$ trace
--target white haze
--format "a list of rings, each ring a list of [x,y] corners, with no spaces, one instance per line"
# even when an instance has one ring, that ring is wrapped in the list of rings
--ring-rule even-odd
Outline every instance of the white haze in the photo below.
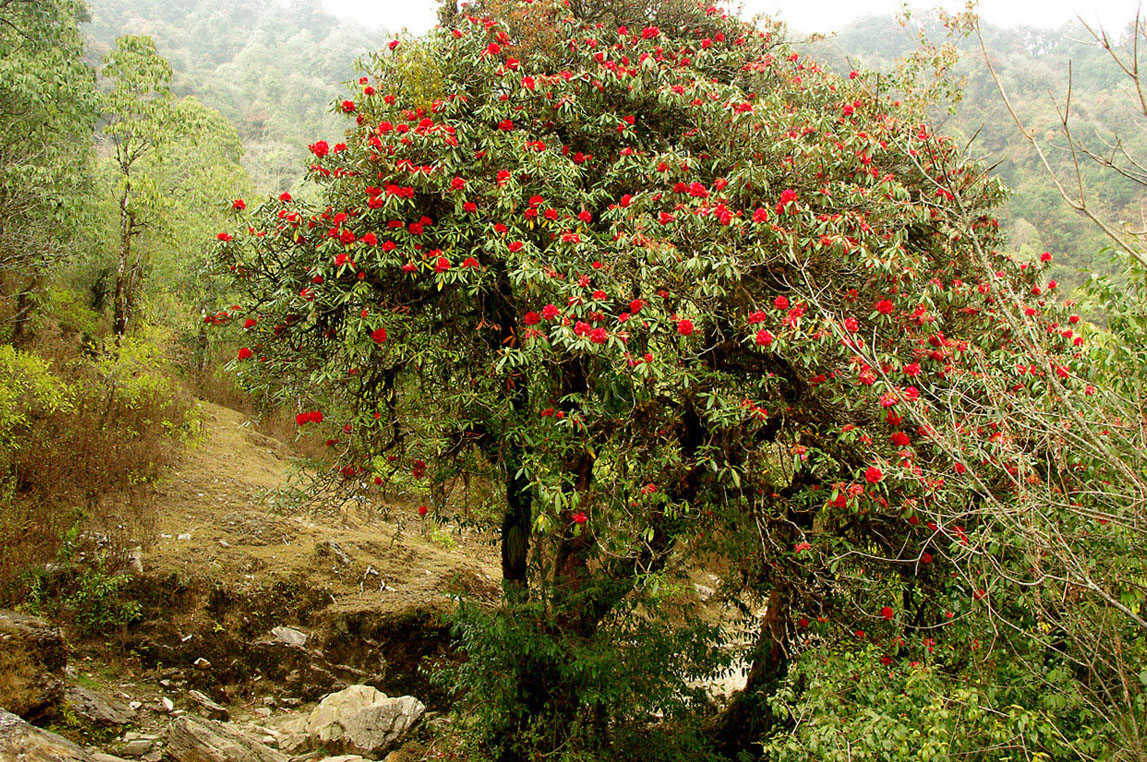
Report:
[[[1125,0],[981,0],[978,11],[987,22],[1005,26],[1055,27],[1079,16],[1090,24],[1101,23],[1110,30],[1119,30],[1134,18],[1138,3]],[[900,8],[900,0],[743,0],[744,16],[766,12],[788,22],[795,31],[829,33],[860,17],[873,14],[890,15]],[[424,32],[435,24],[437,3],[433,0],[321,0],[326,9],[336,15],[353,19],[367,25],[396,31],[405,28],[414,33]],[[951,10],[963,8],[963,0],[946,0],[918,5],[925,8],[941,4]]]

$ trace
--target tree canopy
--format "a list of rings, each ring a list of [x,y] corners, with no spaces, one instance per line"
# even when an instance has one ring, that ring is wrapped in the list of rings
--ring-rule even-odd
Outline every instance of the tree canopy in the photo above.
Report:
[[[237,229],[219,234],[216,269],[230,277],[241,307],[220,320],[241,325],[246,339],[235,363],[247,385],[298,403],[298,425],[328,430],[332,464],[349,488],[408,479],[432,495],[459,472],[490,480],[504,488],[500,526],[506,598],[501,614],[463,613],[463,638],[472,658],[461,674],[503,759],[647,731],[650,712],[673,713],[702,699],[680,680],[722,668],[721,641],[750,630],[746,695],[675,753],[686,759],[705,743],[732,755],[788,727],[781,691],[800,653],[840,647],[905,680],[924,664],[951,681],[977,668],[975,642],[993,632],[1060,702],[1064,730],[1040,741],[1049,753],[1104,745],[1081,717],[1094,710],[1063,677],[1065,668],[1090,669],[1098,682],[1118,680],[1117,658],[1087,667],[1097,630],[1131,637],[1142,624],[1124,596],[1139,595],[1122,565],[1143,538],[1131,529],[1144,484],[1108,436],[1116,427],[1128,443],[1140,435],[1086,402],[1097,391],[1083,324],[1056,300],[1046,258],[1023,264],[1004,255],[995,216],[1004,190],[984,169],[902,107],[865,71],[833,76],[785,44],[778,26],[752,27],[715,9],[670,2],[636,17],[672,11],[674,25],[608,23],[578,6],[539,2],[484,2],[422,39],[396,39],[370,61],[356,96],[336,103],[352,123],[343,140],[312,142],[309,175],[322,191],[314,205],[283,195],[241,214]],[[712,553],[730,560],[723,595],[750,616],[714,628],[669,593],[693,564]],[[1079,592],[1094,630],[1064,634],[1061,582]],[[1012,739],[1022,716],[963,737],[969,747]],[[977,700],[1024,704],[1024,685]],[[1073,549],[1083,535],[1103,548],[1081,559]]]

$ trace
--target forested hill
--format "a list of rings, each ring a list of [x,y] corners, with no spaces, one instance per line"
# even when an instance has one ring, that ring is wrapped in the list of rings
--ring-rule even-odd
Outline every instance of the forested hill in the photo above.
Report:
[[[390,36],[385,30],[367,28],[324,12],[319,0],[193,0],[178,4],[165,0],[90,0],[89,57],[95,63],[123,33],[149,34],[175,70],[174,90],[181,95],[192,94],[219,111],[236,126],[245,148],[244,165],[262,192],[296,191],[301,179],[300,163],[309,142],[339,134],[346,124],[329,110],[343,83],[356,76],[355,60],[363,53],[381,46]],[[960,72],[966,77],[966,92],[954,116],[945,115],[942,130],[966,141],[975,135],[970,151],[988,161],[1014,192],[1002,217],[1015,253],[1030,257],[1048,249],[1057,255],[1057,278],[1078,284],[1085,270],[1109,270],[1105,238],[1060,199],[1033,149],[1021,138],[983,62],[976,39],[962,40]],[[1135,105],[1121,88],[1116,69],[1077,22],[1052,30],[984,26],[985,39],[1018,111],[1046,138],[1057,134],[1058,116],[1051,95],[1063,101],[1070,60],[1076,92],[1073,104],[1077,135],[1102,150],[1099,136],[1111,140],[1114,127],[1125,126],[1122,136],[1132,155],[1145,146],[1138,132]],[[891,16],[858,19],[834,36],[806,47],[814,57],[844,72],[858,65],[886,71],[918,45],[919,35]],[[1093,203],[1134,225],[1140,222],[1138,185],[1086,167],[1084,175]],[[1070,178],[1070,155],[1058,139],[1050,155],[1064,176]],[[928,32],[934,40],[944,36],[938,26]]]
[[[315,137],[345,129],[345,125],[329,111],[329,105],[344,83],[355,75],[354,61],[365,52],[379,47],[386,38],[384,30],[370,29],[325,13],[319,0],[185,0],[89,0],[90,22],[86,27],[90,62],[97,63],[121,34],[149,34],[174,68],[173,90],[180,95],[194,95],[229,119],[237,129],[245,149],[244,164],[261,191],[276,193],[294,188],[301,178],[300,159]]]
[[[984,40],[1011,100],[1020,116],[1050,148],[1047,156],[1069,188],[1076,189],[1071,155],[1062,136],[1057,104],[1064,105],[1067,96],[1069,63],[1073,88],[1071,107],[1073,136],[1099,154],[1108,154],[1117,133],[1131,156],[1141,155],[1147,146],[1136,101],[1114,63],[1078,21],[1055,29],[1003,28],[982,24]],[[986,160],[1014,192],[1002,217],[1015,252],[1029,256],[1050,249],[1065,266],[1056,268],[1056,277],[1077,284],[1085,270],[1111,271],[1110,258],[1101,251],[1110,242],[1092,225],[1062,201],[1037,154],[1020,134],[987,68],[977,38],[959,40],[961,62],[956,72],[965,78],[964,95],[954,115],[944,114],[941,131],[970,142],[969,152]],[[870,17],[854,22],[838,34],[810,46],[813,56],[841,72],[860,67],[889,71],[897,58],[910,54],[920,41],[915,26],[903,26],[891,17]],[[1141,185],[1119,178],[1114,172],[1097,170],[1086,158],[1081,163],[1086,193],[1095,208],[1136,228],[1143,228]],[[925,30],[931,40],[943,40],[944,30],[935,23]],[[1119,30],[1107,30],[1114,41],[1123,38]]]

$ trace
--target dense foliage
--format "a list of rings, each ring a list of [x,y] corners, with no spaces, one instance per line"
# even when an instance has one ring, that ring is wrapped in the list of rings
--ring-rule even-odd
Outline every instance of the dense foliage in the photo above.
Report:
[[[311,143],[310,177],[322,190],[317,205],[283,195],[241,215],[236,229],[219,235],[217,272],[229,275],[242,309],[219,314],[247,337],[235,363],[249,387],[299,404],[298,425],[328,431],[333,463],[349,487],[408,478],[432,488],[463,472],[504,485],[501,537],[506,602],[494,613],[464,607],[459,631],[474,657],[460,674],[490,748],[506,760],[546,753],[574,759],[605,752],[631,759],[733,755],[766,745],[787,758],[846,758],[854,737],[867,737],[869,759],[891,745],[911,756],[912,733],[949,736],[930,751],[936,758],[1019,748],[1051,756],[1108,754],[1141,719],[1143,687],[1128,666],[1143,653],[1143,473],[1141,431],[1089,355],[1091,329],[1057,301],[1047,256],[1021,264],[1004,255],[994,213],[1004,195],[999,183],[897,103],[864,71],[834,77],[787,46],[776,27],[753,28],[714,9],[673,2],[645,5],[490,2],[421,39],[395,40],[370,63],[357,96],[337,104],[353,123],[343,140]],[[721,669],[721,645],[747,631],[748,689],[700,734],[696,722],[650,724],[651,716],[703,718],[701,695],[665,684]],[[712,557],[725,559],[726,614],[717,633],[675,593],[689,568]],[[883,736],[872,724],[836,725],[858,705],[905,729]],[[678,735],[648,746],[632,739],[669,728]],[[845,690],[860,663],[869,677]],[[635,666],[634,643],[651,654]]]
[[[82,4],[68,0],[12,0],[0,8],[0,121],[5,128],[0,135],[0,205],[5,210],[0,220],[0,300],[3,304],[3,328],[19,340],[27,331],[38,295],[43,289],[47,273],[65,258],[67,248],[87,243],[87,198],[93,179],[90,139],[97,115],[93,72],[82,63],[82,41],[77,26],[85,14]]]
[[[0,606],[11,606],[44,589],[40,576],[48,564],[75,571],[74,588],[53,587],[81,625],[99,628],[111,621],[101,616],[86,620],[117,587],[115,571],[125,560],[122,550],[148,540],[149,523],[133,499],[142,486],[159,477],[179,441],[194,432],[196,419],[183,378],[194,374],[191,348],[209,354],[196,312],[213,286],[199,275],[203,254],[225,211],[217,197],[247,192],[250,183],[238,163],[241,150],[234,128],[193,98],[177,98],[165,87],[171,69],[147,37],[121,39],[100,72],[86,63],[80,24],[88,19],[84,4],[67,0],[12,0],[0,4],[0,221],[0,547]]]
[[[146,536],[146,517],[131,515],[133,489],[159,476],[175,445],[196,427],[186,387],[205,397],[222,355],[263,410],[286,406],[306,438],[326,442],[325,481],[348,493],[372,493],[400,484],[441,516],[454,512],[464,489],[494,496],[478,520],[500,540],[505,594],[497,605],[461,600],[454,628],[467,659],[439,676],[458,697],[456,731],[497,759],[1141,759],[1147,752],[1144,387],[1147,376],[1144,247],[1139,233],[1115,222],[1092,229],[1063,216],[1030,138],[1055,126],[1054,107],[1031,106],[1030,93],[1054,73],[1031,57],[1061,52],[1048,36],[987,32],[989,48],[1008,51],[998,70],[1035,130],[1010,133],[985,79],[974,71],[957,120],[936,129],[935,92],[825,52],[838,72],[826,71],[771,21],[755,26],[688,0],[483,0],[460,11],[447,2],[434,33],[393,40],[362,60],[362,76],[322,111],[351,59],[379,41],[320,12],[318,2],[96,0],[85,61],[82,4],[70,0],[0,1],[0,601],[69,614],[84,632],[132,621],[112,542]],[[1142,196],[1138,143],[1127,136],[1117,168],[1095,161],[1080,177],[1096,211],[1117,222]],[[1113,100],[1119,85],[1087,50],[1079,83],[1105,107],[1084,114],[1100,141],[1059,144],[1094,149],[1143,109]],[[1089,278],[1070,300],[1062,295],[1063,263],[1091,263],[1105,244],[1117,255],[1113,279]],[[892,34],[843,34],[835,44],[883,69]],[[984,121],[979,144],[1015,159],[999,168],[1017,194],[943,131],[968,137]],[[728,704],[713,702],[707,687],[743,667],[748,682]]]

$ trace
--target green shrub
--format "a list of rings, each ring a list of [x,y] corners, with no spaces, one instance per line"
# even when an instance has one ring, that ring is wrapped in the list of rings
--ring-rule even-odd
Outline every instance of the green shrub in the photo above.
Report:
[[[1029,665],[1020,666],[997,652],[982,673],[973,663],[956,669],[935,661],[880,663],[886,652],[875,647],[835,648],[825,646],[804,652],[791,669],[784,686],[768,699],[776,715],[786,721],[780,730],[763,744],[764,757],[777,762],[903,762],[1022,758],[1040,760],[1101,757],[1106,746],[1104,723],[1085,703],[1067,668],[1048,664],[1035,682]]]
[[[71,412],[74,400],[72,390],[62,379],[52,373],[49,363],[37,355],[19,350],[9,345],[0,345],[0,448],[19,447],[19,442],[14,438],[16,431],[28,424],[30,419],[59,413],[64,414]]]
[[[439,681],[468,698],[469,718],[480,746],[501,759],[529,758],[531,753],[546,749],[547,758],[569,762],[600,759],[668,761],[715,758],[699,724],[706,701],[703,680],[728,666],[728,659],[711,647],[717,639],[716,629],[701,624],[682,628],[669,627],[670,615],[619,615],[594,633],[578,633],[562,629],[563,616],[537,601],[508,612],[496,612],[479,605],[463,603],[454,615],[454,633],[467,659],[462,664],[437,674]],[[651,604],[649,610],[670,611],[670,606]]]

